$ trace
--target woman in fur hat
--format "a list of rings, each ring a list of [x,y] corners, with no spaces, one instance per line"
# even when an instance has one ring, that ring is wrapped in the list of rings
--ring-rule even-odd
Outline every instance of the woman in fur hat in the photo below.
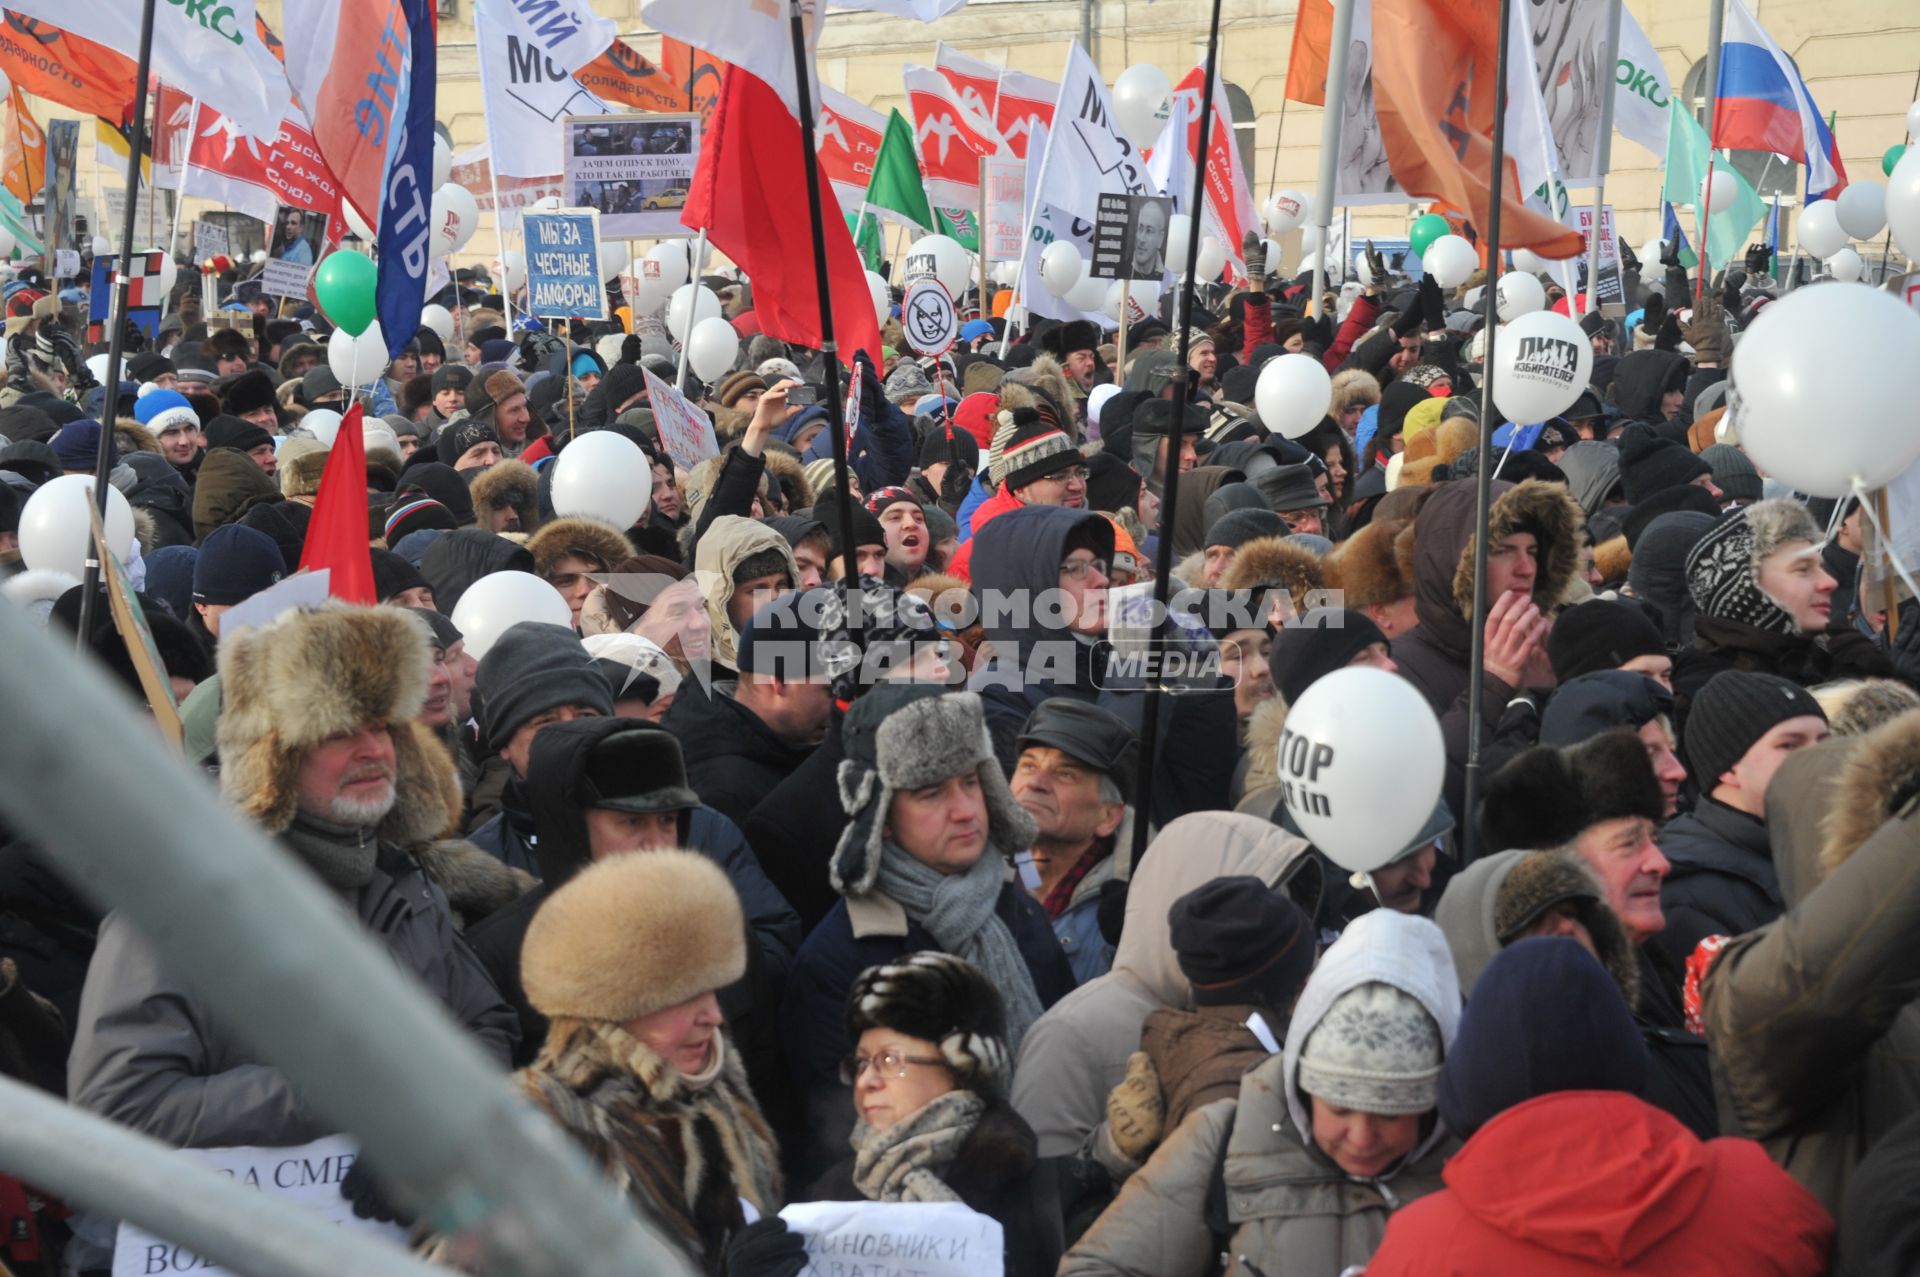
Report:
[[[847,1031],[856,1048],[842,1065],[842,1079],[852,1086],[856,1120],[851,1139],[853,1154],[814,1184],[814,1199],[889,1202],[961,1202],[1003,1224],[1007,1277],[1050,1277],[1063,1249],[1058,1205],[1049,1176],[1037,1173],[1037,1136],[1007,1103],[1012,1067],[1001,1000],[992,983],[972,964],[943,953],[923,951],[862,971],[851,989],[846,1010]]]
[[[613,857],[585,868],[549,897],[529,925],[520,960],[527,999],[551,1024],[536,1062],[514,1076],[522,1092],[571,1136],[636,1209],[703,1274],[725,1273],[727,1243],[744,1229],[743,1200],[764,1215],[778,1210],[781,1188],[775,1143],[747,1085],[744,1069],[727,1033],[715,993],[746,972],[745,928],[740,902],[723,870],[698,853],[674,850]],[[458,1235],[434,1241],[427,1257],[444,1262],[464,1255]]]

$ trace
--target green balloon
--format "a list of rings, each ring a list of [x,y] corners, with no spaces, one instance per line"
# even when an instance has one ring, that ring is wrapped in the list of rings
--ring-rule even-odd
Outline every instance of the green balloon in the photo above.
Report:
[[[1436,240],[1451,233],[1451,229],[1444,216],[1434,213],[1428,213],[1416,219],[1410,230],[1410,246],[1416,256],[1423,256],[1427,248]]]
[[[314,293],[325,315],[343,331],[355,336],[364,332],[376,318],[376,297],[377,267],[371,259],[351,251],[337,249],[322,259],[315,271]]]
[[[1883,156],[1882,163],[1883,173],[1890,176],[1906,152],[1908,146],[1902,142],[1889,147]]]

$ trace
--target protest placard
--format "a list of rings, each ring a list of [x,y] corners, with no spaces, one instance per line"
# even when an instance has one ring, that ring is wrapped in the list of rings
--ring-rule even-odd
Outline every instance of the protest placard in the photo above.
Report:
[[[852,1277],[857,1273],[912,1273],[916,1277],[1001,1277],[1004,1272],[1004,1233],[1001,1223],[958,1202],[915,1203],[839,1202],[792,1203],[779,1216],[804,1239],[809,1261],[801,1277]]]
[[[719,455],[719,448],[710,419],[674,388],[649,371],[643,370],[659,440],[677,466],[690,469],[707,458]]]
[[[354,1217],[353,1203],[340,1195],[340,1183],[357,1159],[357,1143],[344,1136],[329,1136],[303,1146],[264,1148],[259,1147],[181,1150],[180,1156],[197,1160],[242,1184],[306,1209],[339,1226],[384,1235],[404,1246],[407,1233],[399,1226]],[[116,1238],[112,1277],[150,1277],[157,1274],[188,1272],[213,1277],[232,1272],[179,1245],[123,1222]]]
[[[1025,162],[1017,159],[989,157],[982,160],[986,198],[985,242],[987,259],[995,261],[1018,259],[1023,250]]]
[[[193,257],[196,262],[205,262],[209,257],[230,254],[230,235],[226,226],[201,218],[193,224]]]
[[[687,234],[680,218],[699,157],[700,116],[649,114],[587,116],[565,120],[564,198],[570,206],[594,209],[603,215],[602,234],[615,239],[650,238]]]
[[[325,250],[330,215],[311,211],[295,205],[283,205],[278,208],[261,277],[261,292],[266,295],[301,298],[306,297],[308,281]]]
[[[1618,244],[1615,234],[1612,205],[1602,206],[1599,225],[1601,246],[1598,299],[1601,305],[1624,304],[1624,290]],[[1581,234],[1585,243],[1582,252],[1582,261],[1590,259],[1594,223],[1592,206],[1580,206],[1571,210],[1571,222]]]
[[[94,547],[102,562],[103,584],[108,595],[110,615],[127,652],[156,722],[165,737],[178,748],[183,740],[183,726],[164,664],[140,603],[122,565],[107,543],[98,506],[88,503]]]
[[[608,318],[606,296],[600,267],[599,212],[589,207],[523,213],[529,314],[541,318],[581,318],[600,321]]]

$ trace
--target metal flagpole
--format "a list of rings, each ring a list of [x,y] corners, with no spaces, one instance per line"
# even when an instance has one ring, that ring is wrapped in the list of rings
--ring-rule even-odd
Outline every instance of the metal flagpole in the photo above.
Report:
[[[1476,484],[1476,510],[1473,570],[1473,609],[1469,625],[1470,634],[1467,761],[1465,766],[1464,811],[1457,814],[1463,865],[1472,862],[1478,850],[1477,804],[1480,785],[1481,706],[1484,680],[1488,539],[1485,533],[1488,526],[1493,445],[1492,440],[1494,360],[1488,357],[1482,377]],[[1496,105],[1493,125],[1487,241],[1488,261],[1497,265],[1500,256],[1504,174],[1507,70],[1510,52],[1512,0],[1501,0],[1495,77]],[[1497,288],[1489,286],[1484,297],[1484,330],[1491,335],[1498,326]]]
[[[513,334],[513,307],[510,290],[506,285],[506,247],[505,210],[501,199],[498,181],[499,151],[494,139],[490,116],[487,127],[489,181],[493,199],[497,249],[501,262],[501,275],[500,285],[505,323],[509,336]],[[488,59],[479,27],[480,16],[477,7],[474,13],[477,61],[483,102],[490,100],[486,67]]]
[[[1698,195],[1700,212],[1699,225],[1699,262],[1694,303],[1696,308],[1701,304],[1707,279],[1712,269],[1711,252],[1708,236],[1710,211],[1709,203],[1715,160],[1714,141],[1718,102],[1717,89],[1723,45],[1724,0],[1710,0],[1708,35],[1708,47],[1705,85],[1708,96],[1708,118],[1709,158],[1706,189]]]
[[[1320,247],[1306,314],[1316,314],[1325,285],[1328,232],[1331,224],[1341,136],[1341,103],[1339,87],[1343,85],[1351,40],[1356,0],[1334,0],[1334,23],[1330,46],[1322,129],[1318,186],[1315,193],[1313,224],[1319,228]]]
[[[1222,0],[1212,0],[1200,112],[1192,197],[1193,231],[1188,235],[1181,293],[1174,315],[1179,326],[1178,349],[1173,386],[1174,412],[1168,435],[1166,470],[1156,560],[1153,614],[1149,657],[1164,648],[1168,623],[1168,606],[1174,566],[1172,529],[1178,506],[1181,454],[1190,402],[1192,372],[1190,358],[1191,317],[1195,290],[1214,104]],[[1159,672],[1150,670],[1142,706],[1138,768],[1135,780],[1131,859],[1136,868],[1145,854],[1152,811],[1152,793],[1161,683]],[[1123,280],[1123,322],[1131,293]]]
[[[1276,132],[1273,157],[1271,163],[1268,190],[1270,199],[1277,185],[1277,173],[1281,148],[1284,135],[1284,122],[1288,100],[1283,93]],[[1262,231],[1266,230],[1263,224]]]
[[[689,340],[694,323],[701,267],[705,264],[707,244],[707,230],[703,227],[698,234],[696,249],[689,262],[689,283],[697,290],[689,294],[688,316],[681,339],[681,346],[676,376],[675,389],[684,392],[688,363]]]
[[[137,56],[136,87],[126,178],[126,200],[123,213],[117,270],[113,274],[108,359],[99,421],[101,428],[94,469],[93,492],[103,522],[106,517],[110,467],[119,402],[118,392],[128,317],[130,261],[137,220],[137,198],[141,174],[140,161],[146,145],[147,102],[156,0],[144,0]],[[89,537],[87,545],[77,644],[82,652],[87,648],[94,624],[101,574],[98,545]]]
[[[851,491],[848,481],[848,439],[842,407],[829,273],[824,244],[824,223],[812,99],[811,58],[806,39],[803,0],[788,0],[801,134],[822,341],[823,370],[838,509],[837,523],[842,547],[842,576],[850,586],[858,587],[858,574]],[[857,365],[847,390],[857,398],[862,392]]]
[[[196,95],[190,102],[188,154],[180,157],[181,165],[178,183],[173,191],[174,204],[170,234],[166,249],[170,258],[174,255],[180,232],[180,224],[184,201],[184,177],[191,149],[194,128],[196,124],[200,102]],[[170,294],[161,298],[161,311],[164,316],[171,299]],[[194,268],[198,269],[200,263],[194,262]]]

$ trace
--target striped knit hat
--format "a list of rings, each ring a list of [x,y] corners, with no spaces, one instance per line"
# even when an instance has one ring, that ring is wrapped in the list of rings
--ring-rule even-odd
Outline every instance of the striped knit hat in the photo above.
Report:
[[[389,514],[384,526],[384,537],[390,547],[411,532],[437,528],[452,531],[457,526],[450,511],[439,501],[428,498],[413,498],[397,504]]]
[[[1023,486],[1069,466],[1083,464],[1084,459],[1068,434],[1057,425],[1049,423],[1033,409],[1022,408],[1000,413],[992,444],[989,472],[995,490]]]

